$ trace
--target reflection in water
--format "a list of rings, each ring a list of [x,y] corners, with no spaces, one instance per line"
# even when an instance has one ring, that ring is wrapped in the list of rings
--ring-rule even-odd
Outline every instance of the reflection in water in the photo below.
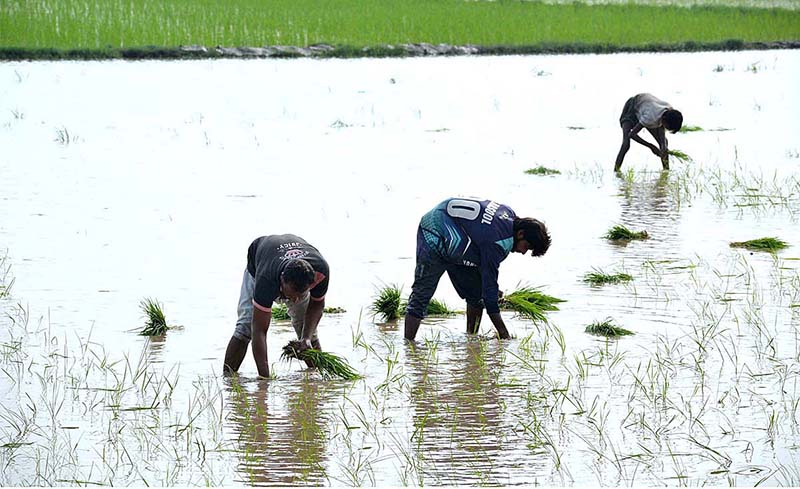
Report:
[[[451,354],[439,351],[442,346],[434,341],[409,352],[409,367],[412,372],[413,384],[411,389],[413,432],[410,442],[417,464],[415,484],[444,482],[448,484],[481,483],[501,484],[507,481],[509,471],[497,469],[503,465],[501,450],[503,442],[501,424],[502,409],[498,402],[501,398],[496,380],[502,364],[501,356],[487,350],[500,348],[478,339],[470,339],[463,343],[454,345]],[[439,364],[437,358],[442,361],[448,365]],[[427,477],[435,477],[433,482]]]
[[[238,439],[239,466],[237,471],[243,478],[239,481],[252,485],[321,485],[327,480],[323,466],[327,436],[327,421],[321,412],[326,386],[307,374],[292,391],[277,391],[274,385],[261,381],[243,384],[231,379],[230,401],[233,430]]]
[[[642,179],[637,179],[633,173],[617,174],[620,195],[624,197],[621,203],[622,214],[620,219],[624,225],[634,227],[652,223],[662,223],[665,218],[676,219],[679,208],[679,202],[674,202],[670,194],[670,178],[680,178],[667,171],[661,171],[656,173],[644,172]]]

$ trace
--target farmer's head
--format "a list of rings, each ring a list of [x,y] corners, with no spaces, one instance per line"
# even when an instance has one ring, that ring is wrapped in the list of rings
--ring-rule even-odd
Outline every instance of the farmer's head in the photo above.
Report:
[[[544,223],[532,218],[522,218],[516,217],[514,221],[513,229],[514,233],[514,243],[511,251],[524,254],[530,249],[533,257],[544,255],[550,246],[551,237]]]
[[[313,282],[315,277],[315,272],[309,263],[302,259],[293,259],[288,262],[280,277],[280,292],[287,298],[293,302],[295,302],[309,289]]]
[[[662,122],[664,127],[671,132],[674,133],[681,129],[683,120],[682,112],[674,109],[667,109],[662,116]]]

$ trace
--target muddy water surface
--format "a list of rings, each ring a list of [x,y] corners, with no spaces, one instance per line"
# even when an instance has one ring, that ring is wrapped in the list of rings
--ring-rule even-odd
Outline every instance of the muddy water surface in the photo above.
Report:
[[[797,448],[800,359],[800,233],[799,52],[791,51],[689,54],[366,60],[4,63],[0,65],[0,234],[3,320],[0,335],[0,457],[3,485],[178,484],[330,485],[545,484],[558,485],[800,484]],[[507,292],[525,282],[566,300],[545,325],[506,315],[514,340],[498,342],[485,319],[479,339],[465,336],[463,315],[425,321],[415,348],[404,343],[401,325],[371,316],[369,303],[381,283],[403,284],[407,294],[413,277],[415,229],[420,216],[440,200],[455,195],[489,197],[548,223],[554,244],[544,258],[510,256],[501,266],[500,287]],[[333,271],[326,303],[348,312],[324,317],[319,331],[324,348],[343,356],[366,377],[358,382],[322,381],[317,374],[279,360],[280,347],[294,335],[290,324],[278,322],[270,327],[269,356],[276,379],[260,382],[249,354],[235,383],[218,375],[231,333],[247,246],[257,235],[289,232],[303,236],[325,254]],[[611,171],[620,140],[619,113],[628,96],[648,90],[684,111],[685,123],[705,130],[669,136],[670,146],[692,156],[665,174],[647,149],[633,145],[620,176]],[[143,323],[138,302],[145,296],[159,299],[173,328],[164,338],[147,339],[134,333]],[[777,236],[793,245],[776,255],[729,248],[730,241]],[[616,341],[585,335],[586,324],[609,317],[637,334]],[[581,278],[595,268],[634,275],[629,285],[588,286]],[[652,239],[618,244],[600,238],[614,224],[647,230]],[[456,309],[464,307],[445,278],[435,295]],[[562,174],[543,178],[523,173],[542,164]]]

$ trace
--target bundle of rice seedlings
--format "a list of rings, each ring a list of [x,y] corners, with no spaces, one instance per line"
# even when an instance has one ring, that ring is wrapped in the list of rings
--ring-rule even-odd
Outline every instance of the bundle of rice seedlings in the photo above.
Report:
[[[145,298],[140,301],[140,308],[144,315],[146,320],[144,329],[138,334],[145,336],[160,336],[165,334],[170,327],[166,324],[165,316],[163,312],[163,305],[153,298]]]
[[[288,306],[284,304],[274,303],[272,309],[272,320],[287,320],[291,319],[288,313]]]
[[[379,290],[372,303],[371,308],[373,315],[381,314],[386,322],[400,317],[402,287],[395,284],[391,284],[385,286]]]
[[[446,303],[435,298],[432,298],[429,303],[426,310],[426,316],[445,316],[458,314],[459,311],[449,309],[449,307]],[[400,315],[406,315],[408,304],[406,300],[403,300],[399,311]]]
[[[731,242],[729,247],[740,248],[744,248],[756,251],[766,251],[773,252],[788,247],[788,243],[775,237],[766,237],[742,242]]]
[[[565,300],[544,294],[536,288],[527,286],[519,289],[510,294],[502,296],[499,301],[501,309],[514,311],[519,315],[538,322],[547,322],[544,312],[560,310],[555,304],[566,301]]]
[[[346,313],[346,309],[339,307],[325,307],[323,311],[326,314],[337,314]]]
[[[611,240],[625,240],[648,239],[649,237],[647,231],[643,231],[635,232],[630,230],[624,226],[620,225],[615,225],[602,237]]]
[[[684,162],[691,161],[692,161],[691,157],[685,153],[679,150],[668,150],[668,154]]]
[[[693,132],[704,131],[703,127],[691,125],[685,125],[681,127],[681,129],[677,132],[684,133]]]
[[[525,173],[531,175],[543,175],[543,176],[560,174],[561,172],[558,170],[547,168],[540,165],[540,166],[526,170]]]
[[[591,284],[592,285],[616,284],[629,281],[634,278],[630,275],[625,273],[607,274],[599,269],[592,269],[595,271],[587,273],[584,277],[583,281]]]
[[[585,332],[590,334],[611,337],[616,337],[629,335],[633,335],[633,332],[621,327],[614,325],[612,318],[607,318],[603,321],[597,321],[585,327]]]
[[[293,340],[283,347],[281,358],[287,360],[294,358],[300,360],[309,362],[320,371],[321,375],[326,379],[339,378],[345,380],[356,380],[362,377],[342,358],[334,354],[314,349],[301,349],[300,341]]]

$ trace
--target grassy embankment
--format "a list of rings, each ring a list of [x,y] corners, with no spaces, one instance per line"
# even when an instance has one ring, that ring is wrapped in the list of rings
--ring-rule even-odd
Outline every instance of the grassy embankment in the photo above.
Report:
[[[591,6],[578,3],[556,5],[531,2],[441,0],[435,2],[419,0],[228,0],[108,0],[64,2],[60,0],[6,0],[0,4],[0,59],[51,58],[168,57],[189,56],[174,48],[184,45],[198,45],[212,48],[206,53],[194,53],[198,56],[219,56],[214,47],[272,46],[277,45],[306,46],[324,42],[336,47],[322,56],[377,56],[406,55],[406,51],[390,45],[402,43],[422,43],[483,46],[488,53],[587,52],[735,49],[754,46],[750,43],[800,40],[800,10],[714,6],[692,7],[625,4]]]

